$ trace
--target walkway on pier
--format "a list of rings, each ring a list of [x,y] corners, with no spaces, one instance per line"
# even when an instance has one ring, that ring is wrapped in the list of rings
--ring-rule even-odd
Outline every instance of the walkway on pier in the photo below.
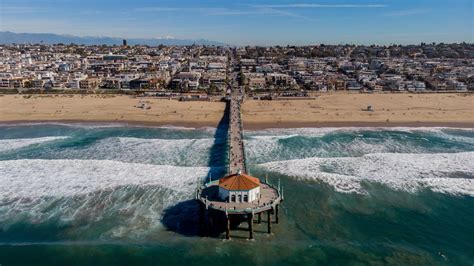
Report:
[[[243,173],[247,173],[245,161],[245,153],[243,141],[243,129],[241,115],[241,104],[243,100],[243,96],[242,92],[238,89],[234,89],[231,94],[230,107],[230,119],[229,138],[230,142],[229,153],[229,165],[228,174],[234,174],[240,171]]]

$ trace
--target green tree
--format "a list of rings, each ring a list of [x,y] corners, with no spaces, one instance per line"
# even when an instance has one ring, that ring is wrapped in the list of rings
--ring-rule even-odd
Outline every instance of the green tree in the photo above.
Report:
[[[32,88],[32,82],[29,80],[28,80],[24,82],[24,87],[27,88]]]
[[[207,89],[207,93],[208,95],[212,95],[216,93],[218,89],[217,86],[213,83],[211,83],[209,87]]]

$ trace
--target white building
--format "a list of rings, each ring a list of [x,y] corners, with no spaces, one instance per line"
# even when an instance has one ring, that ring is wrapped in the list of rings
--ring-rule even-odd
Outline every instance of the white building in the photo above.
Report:
[[[238,203],[247,202],[251,202],[257,200],[260,196],[260,179],[238,172],[240,173],[230,175],[220,179],[219,182],[219,198],[227,202],[234,202]]]

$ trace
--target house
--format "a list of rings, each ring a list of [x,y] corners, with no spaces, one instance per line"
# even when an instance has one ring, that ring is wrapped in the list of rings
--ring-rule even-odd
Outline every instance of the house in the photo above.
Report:
[[[175,89],[181,89],[185,88],[193,90],[197,89],[199,86],[199,81],[201,77],[201,73],[197,72],[180,72],[180,73],[176,75],[174,79],[171,82],[171,87]]]
[[[0,73],[0,87],[3,88],[9,88],[10,86],[10,80],[14,79],[13,78],[13,75],[10,73]]]
[[[415,91],[424,91],[426,90],[426,86],[424,82],[420,81],[417,81],[413,82],[413,83]]]
[[[361,86],[355,79],[348,79],[346,82],[347,90],[351,91],[360,90],[361,90],[362,87]]]
[[[266,84],[266,80],[265,77],[249,77],[248,80],[248,84],[251,89],[260,89],[264,88]]]
[[[85,78],[87,79],[80,80],[79,83],[79,88],[83,90],[88,90],[95,89],[99,86],[100,82],[99,79],[95,78]]]
[[[226,81],[226,76],[225,72],[223,73],[217,73],[213,72],[209,73],[210,72],[204,72],[201,79],[202,81],[202,85],[206,86],[210,86],[212,83],[221,89],[225,89]]]
[[[248,202],[252,202],[260,198],[260,181],[258,178],[250,176],[239,171],[238,173],[234,174],[224,177],[219,180],[219,198],[227,202],[233,202],[237,203]]]
[[[11,88],[20,88],[24,87],[24,85],[25,83],[23,78],[21,77],[17,77],[19,78],[14,78],[10,79],[9,86]]]
[[[150,80],[146,79],[134,79],[129,82],[129,89],[134,90],[138,90],[149,89],[150,87]]]
[[[458,80],[451,79],[447,81],[446,86],[447,84],[447,89],[450,90],[463,91],[467,91],[467,85],[466,85],[462,82],[456,81]]]
[[[43,88],[44,84],[44,80],[40,79],[34,79],[36,80],[32,80],[32,87],[35,88]]]

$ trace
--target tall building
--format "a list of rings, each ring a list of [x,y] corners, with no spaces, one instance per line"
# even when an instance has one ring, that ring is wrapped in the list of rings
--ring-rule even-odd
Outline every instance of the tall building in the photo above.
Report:
[[[127,46],[127,40],[125,38],[123,41],[123,46]]]

